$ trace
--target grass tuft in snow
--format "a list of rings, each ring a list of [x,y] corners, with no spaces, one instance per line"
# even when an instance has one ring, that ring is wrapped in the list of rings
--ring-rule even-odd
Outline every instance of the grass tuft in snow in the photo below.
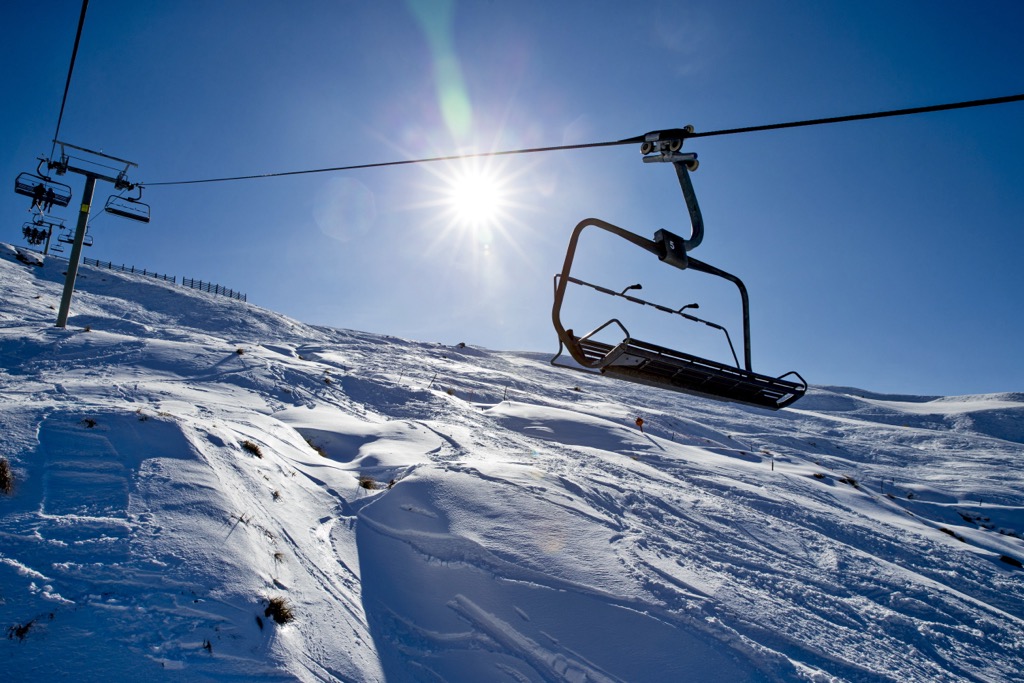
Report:
[[[249,440],[246,440],[241,444],[243,449],[253,455],[259,458],[263,458],[263,454],[259,446],[255,443]]]
[[[14,479],[7,459],[0,457],[0,492],[10,496],[13,490]]]
[[[285,598],[279,597],[269,598],[269,603],[264,613],[264,616],[273,618],[275,622],[282,625],[293,621],[295,617],[291,607],[288,604]]]
[[[372,477],[366,476],[361,476],[358,481],[360,487],[366,489],[373,490],[377,488],[377,483]]]

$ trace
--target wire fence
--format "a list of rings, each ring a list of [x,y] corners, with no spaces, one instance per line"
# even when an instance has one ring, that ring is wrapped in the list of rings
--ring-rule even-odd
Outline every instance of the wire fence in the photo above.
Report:
[[[247,299],[245,294],[219,285],[190,278],[182,277],[181,284],[188,287],[202,291],[230,297],[245,302]]]
[[[86,265],[128,273],[139,274],[175,284],[179,284],[177,276],[171,276],[137,268],[135,266],[119,265],[86,257],[81,260]],[[243,302],[247,302],[247,295],[216,284],[182,276],[180,284],[190,288],[217,295],[226,296]]]
[[[109,262],[102,262],[98,260],[85,257],[81,261],[86,265],[122,272],[140,274],[173,283],[177,283],[177,276],[170,276],[157,273],[143,269],[138,269],[134,266],[116,265]]]

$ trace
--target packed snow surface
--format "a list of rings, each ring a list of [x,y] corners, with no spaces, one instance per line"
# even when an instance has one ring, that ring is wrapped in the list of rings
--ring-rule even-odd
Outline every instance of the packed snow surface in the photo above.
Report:
[[[1024,667],[1024,394],[948,397],[883,396],[856,389],[816,386],[792,408],[773,414],[554,368],[539,354],[488,351],[450,339],[438,344],[305,325],[268,310],[138,276],[82,267],[67,329],[54,327],[66,262],[49,258],[40,266],[0,244],[0,454],[9,465],[14,487],[0,501],[0,670],[9,681],[530,681],[1019,681]]]

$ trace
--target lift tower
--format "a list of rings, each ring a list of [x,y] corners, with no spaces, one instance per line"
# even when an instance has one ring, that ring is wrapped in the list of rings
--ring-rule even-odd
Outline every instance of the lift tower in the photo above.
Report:
[[[61,151],[59,160],[45,160],[49,169],[60,175],[70,172],[85,176],[85,183],[60,306],[56,326],[62,328],[66,325],[85,238],[96,184],[98,180],[112,183],[117,192],[138,190],[141,198],[141,187],[128,181],[127,175],[130,168],[137,167],[135,163],[91,150],[55,140],[55,144],[60,145]],[[149,222],[149,207],[137,199],[120,198],[120,205],[128,204],[137,209],[130,212],[107,210],[118,215],[143,222]],[[73,165],[72,158],[68,153],[69,149],[89,154],[90,158],[74,157],[75,162],[83,165]],[[115,162],[119,166],[110,166],[108,162]]]

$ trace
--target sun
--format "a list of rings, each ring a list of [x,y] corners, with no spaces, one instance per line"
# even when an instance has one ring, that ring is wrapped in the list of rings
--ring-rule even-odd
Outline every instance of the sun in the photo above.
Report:
[[[523,258],[527,257],[521,246],[524,231],[529,231],[529,226],[523,222],[523,214],[532,211],[532,205],[522,200],[528,194],[530,163],[511,167],[507,162],[484,154],[468,156],[429,168],[432,182],[422,185],[423,199],[411,205],[414,210],[425,212],[432,236],[429,249],[431,254],[446,253],[453,258],[463,259],[471,255],[476,263],[492,262],[500,254],[516,253]]]
[[[444,194],[444,201],[454,223],[470,228],[493,227],[501,223],[509,207],[510,199],[507,184],[493,168],[474,164],[462,167],[448,177]]]
[[[472,224],[485,223],[494,219],[502,201],[502,193],[498,183],[493,178],[480,175],[468,175],[455,179],[449,189],[449,200],[456,217],[459,221]]]

